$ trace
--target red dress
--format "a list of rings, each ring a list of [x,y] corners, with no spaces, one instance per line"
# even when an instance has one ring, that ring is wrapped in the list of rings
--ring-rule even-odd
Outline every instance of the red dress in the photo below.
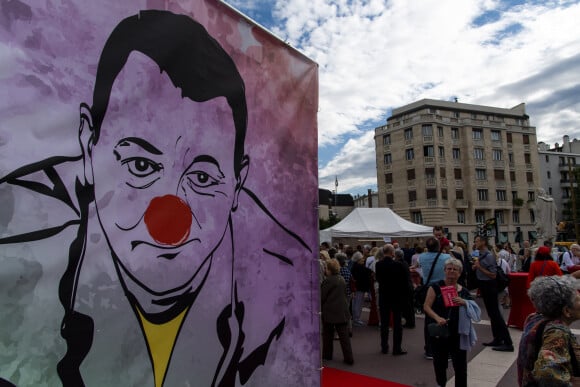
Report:
[[[559,266],[555,261],[549,260],[538,260],[531,263],[530,269],[528,273],[527,288],[529,288],[531,283],[536,277],[543,276],[550,276],[557,275],[562,276],[563,274]]]

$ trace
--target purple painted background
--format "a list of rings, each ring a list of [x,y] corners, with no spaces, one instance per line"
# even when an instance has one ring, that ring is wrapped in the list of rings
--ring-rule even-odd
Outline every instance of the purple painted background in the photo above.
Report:
[[[218,2],[207,0],[96,1],[0,0],[0,177],[24,165],[53,156],[78,156],[79,102],[91,102],[97,62],[105,40],[119,21],[144,9],[162,9],[189,16],[201,23],[232,57],[245,83],[248,108],[248,129],[245,146],[251,165],[245,186],[255,193],[279,222],[304,240],[312,252],[306,254],[289,242],[287,252],[294,260],[292,270],[278,270],[278,264],[263,261],[258,251],[272,245],[285,251],[286,240],[259,227],[260,214],[242,202],[234,218],[234,240],[239,254],[235,258],[236,279],[252,324],[249,330],[262,331],[272,316],[284,313],[287,317],[285,331],[262,370],[247,385],[319,385],[319,346],[317,246],[317,135],[318,73],[316,64]],[[67,350],[59,332],[63,311],[58,299],[58,283],[66,265],[68,246],[74,237],[74,230],[68,229],[47,241],[0,245],[0,349],[2,356],[0,376],[19,385],[59,385],[55,365]],[[133,315],[126,313],[119,319],[119,312],[128,309],[94,212],[91,207],[87,255],[83,266],[76,307],[85,313],[96,315],[96,340],[82,368],[88,385],[148,385],[150,379],[142,375],[150,366],[147,355],[140,350],[144,342]],[[75,214],[64,206],[32,193],[0,185],[0,238],[62,223]],[[180,372],[188,374],[188,368],[203,369],[204,363],[195,357],[213,349],[194,342],[181,352],[195,354],[172,359],[172,365],[183,367],[171,380],[179,381]],[[58,170],[71,193],[75,178],[85,174],[81,164]],[[191,319],[212,329],[216,321],[204,321],[203,308]],[[211,293],[200,299],[211,303]]]

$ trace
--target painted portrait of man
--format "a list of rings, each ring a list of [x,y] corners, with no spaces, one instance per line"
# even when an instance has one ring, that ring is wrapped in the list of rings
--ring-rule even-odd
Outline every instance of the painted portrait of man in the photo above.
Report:
[[[4,260],[16,259],[23,264],[2,274],[14,288],[26,294],[13,278],[30,263],[19,256],[24,246],[36,251],[38,243],[61,243],[69,238],[66,259],[61,257],[58,285],[54,271],[45,269],[44,262],[34,254],[30,261],[41,266],[31,293],[42,290],[42,282],[50,282],[46,290],[57,288],[61,320],[58,332],[61,341],[43,345],[43,350],[57,356],[36,372],[42,382],[60,381],[64,386],[121,384],[158,386],[188,385],[211,386],[308,384],[318,380],[316,338],[318,326],[315,316],[315,282],[312,274],[314,230],[290,228],[260,196],[268,191],[251,189],[254,161],[252,150],[260,149],[260,142],[248,141],[250,116],[260,96],[248,95],[245,81],[233,58],[195,17],[170,10],[142,10],[119,21],[106,38],[94,70],[93,98],[81,103],[76,143],[80,152],[37,159],[34,154],[22,156],[16,168],[0,170],[0,195],[15,203],[23,200],[17,192],[54,201],[77,215],[64,221],[50,214],[44,225],[20,220],[17,203],[0,215],[5,226],[0,236]],[[8,371],[0,371],[0,378],[19,385],[31,382],[22,372],[27,367],[26,353],[13,353]],[[208,1],[195,9],[203,20],[209,11],[229,13],[233,11]],[[18,340],[17,330],[2,331],[2,343]],[[309,354],[297,354],[295,344],[308,346]],[[269,158],[258,151],[259,168]],[[27,319],[21,303],[12,308]],[[3,125],[5,137],[10,138],[9,125]]]

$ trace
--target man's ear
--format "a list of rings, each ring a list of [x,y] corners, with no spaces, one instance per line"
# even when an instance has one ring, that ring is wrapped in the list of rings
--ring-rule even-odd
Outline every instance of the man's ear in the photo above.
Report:
[[[239,196],[240,192],[244,185],[246,180],[249,168],[250,161],[249,156],[245,155],[242,159],[240,169],[238,176],[234,195],[234,199],[232,207],[232,211],[235,211],[237,209]]]
[[[88,105],[81,102],[80,109],[79,143],[83,156],[84,176],[84,180],[87,185],[93,185],[93,174],[91,160],[92,154],[92,150],[94,143],[94,135],[92,114]]]

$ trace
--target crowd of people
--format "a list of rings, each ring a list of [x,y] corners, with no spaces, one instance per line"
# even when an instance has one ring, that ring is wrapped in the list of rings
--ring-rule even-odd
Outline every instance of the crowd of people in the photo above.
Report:
[[[473,297],[481,297],[490,321],[492,340],[481,344],[496,351],[513,352],[514,346],[500,307],[508,308],[512,305],[508,290],[499,289],[496,279],[500,268],[505,273],[528,272],[529,296],[538,312],[526,320],[526,329],[535,333],[538,322],[550,321],[545,331],[547,335],[569,334],[568,324],[580,318],[580,295],[577,301],[565,291],[566,287],[575,286],[576,278],[580,278],[580,246],[574,243],[567,252],[559,252],[548,243],[538,247],[525,240],[516,252],[509,242],[490,246],[486,237],[477,236],[470,249],[462,241],[452,242],[444,236],[443,227],[434,227],[433,236],[426,239],[423,245],[410,246],[407,241],[403,248],[395,241],[380,246],[364,245],[355,247],[339,244],[332,246],[325,242],[320,245],[320,274],[322,301],[323,345],[323,359],[333,359],[333,340],[339,339],[345,364],[354,364],[351,341],[354,326],[375,325],[362,320],[362,308],[366,300],[371,306],[371,318],[374,310],[378,315],[380,353],[398,356],[408,354],[403,345],[403,328],[415,328],[415,313],[424,313],[424,357],[433,361],[435,380],[440,387],[446,384],[448,363],[453,366],[456,386],[467,386],[467,353],[478,341],[471,323],[479,321],[481,312]],[[540,292],[558,285],[563,298],[555,312],[544,304],[549,296]],[[534,359],[539,367],[546,367],[550,362],[548,349],[557,339],[544,336],[545,346]],[[535,370],[532,363],[525,377],[540,380],[547,371]],[[417,308],[416,295],[418,287],[427,287],[424,303]],[[569,363],[571,347],[565,349],[565,354],[572,377],[575,371]],[[573,334],[565,341],[577,345]],[[519,356],[525,356],[520,345]]]

